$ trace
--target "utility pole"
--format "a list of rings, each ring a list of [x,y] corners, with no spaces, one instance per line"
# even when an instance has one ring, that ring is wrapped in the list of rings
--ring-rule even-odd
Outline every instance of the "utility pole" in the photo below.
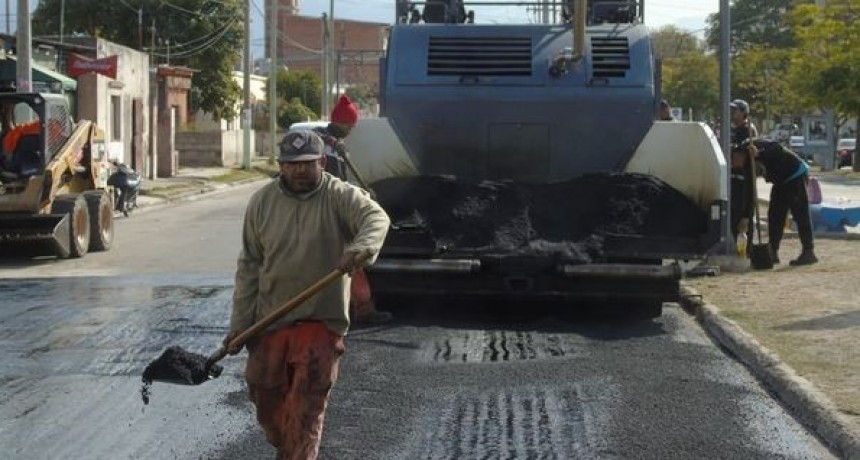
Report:
[[[138,49],[143,51],[143,9],[139,7],[138,12]]]
[[[327,117],[330,112],[329,98],[330,94],[329,88],[330,80],[329,52],[330,32],[328,18],[327,14],[323,11],[322,16],[322,34],[323,38],[322,42],[321,69],[322,82],[321,93],[321,118]]]
[[[278,48],[279,23],[278,14],[279,1],[275,0],[270,0],[271,7],[270,16],[269,57],[270,64],[269,75],[269,128],[270,136],[269,163],[274,164],[276,153],[277,125],[277,84]]]
[[[333,70],[335,54],[334,54],[336,34],[335,27],[335,19],[334,0],[330,0],[329,11],[329,38],[328,43],[329,49],[327,54],[328,58],[327,62],[329,78],[331,83],[332,78],[336,78]],[[328,116],[330,112],[330,108],[334,107],[334,102],[332,99],[331,85],[327,89],[326,100],[330,102],[328,103],[329,111],[325,112],[325,116]]]
[[[63,45],[64,37],[64,30],[65,8],[65,0],[61,0],[60,9],[59,41],[61,46]]]
[[[11,16],[10,11],[10,0],[6,0],[5,4],[6,6],[6,35],[11,34],[11,27],[10,20]]]
[[[17,69],[16,73],[17,83],[17,92],[32,92],[32,71],[31,62],[32,58],[31,43],[31,26],[29,4],[29,0],[18,0],[17,23]]]
[[[737,249],[732,236],[735,229],[730,228],[731,217],[730,213],[731,191],[730,166],[731,162],[730,137],[730,56],[729,52],[730,42],[730,17],[729,0],[720,0],[720,105],[721,109],[720,132],[720,141],[726,160],[727,165],[725,186],[727,191],[728,199],[726,210],[726,215],[721,232],[725,243],[725,254],[736,254]]]
[[[244,63],[244,74],[243,83],[244,101],[242,114],[243,134],[243,153],[242,168],[248,170],[251,166],[251,135],[250,130],[251,126],[251,108],[250,85],[251,61],[250,30],[250,0],[246,0],[244,12],[244,31],[245,37],[244,55],[243,59]]]

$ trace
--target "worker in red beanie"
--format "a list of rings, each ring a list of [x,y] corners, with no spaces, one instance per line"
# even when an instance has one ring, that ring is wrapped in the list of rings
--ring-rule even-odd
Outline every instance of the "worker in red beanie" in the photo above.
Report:
[[[326,145],[326,154],[325,171],[342,180],[347,182],[347,170],[344,159],[347,154],[346,146],[343,141],[351,132],[357,124],[359,117],[358,107],[345,95],[341,95],[330,116],[330,123],[325,127],[315,129]],[[358,269],[352,275],[350,294],[350,310],[353,321],[359,324],[381,324],[389,322],[392,318],[391,313],[377,310],[372,299],[368,278],[363,269]]]

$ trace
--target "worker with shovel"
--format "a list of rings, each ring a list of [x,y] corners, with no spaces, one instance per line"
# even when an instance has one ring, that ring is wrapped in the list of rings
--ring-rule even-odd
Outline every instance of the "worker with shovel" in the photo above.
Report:
[[[315,129],[322,139],[326,146],[326,171],[342,180],[347,182],[347,171],[351,171],[365,191],[372,192],[351,163],[343,140],[349,135],[357,124],[359,116],[358,110],[354,103],[345,95],[341,95],[330,116],[330,123],[325,127]],[[350,308],[354,322],[368,324],[383,324],[388,322],[393,318],[390,312],[377,310],[372,298],[369,282],[364,270],[358,268],[352,277]]]
[[[224,346],[231,355],[241,351],[230,345],[234,338],[335,267],[351,273],[374,260],[382,245],[390,222],[383,209],[363,191],[324,172],[324,144],[312,131],[289,131],[280,144],[280,178],[255,193],[247,206],[242,237],[242,249],[238,260],[229,336],[224,339]],[[349,280],[339,276],[336,281],[278,319],[261,334],[245,343],[249,353],[246,376],[251,398],[257,409],[257,417],[269,442],[277,448],[279,459],[313,459],[317,457],[329,393],[337,378],[339,358],[344,352],[343,337],[351,323],[348,312]]]

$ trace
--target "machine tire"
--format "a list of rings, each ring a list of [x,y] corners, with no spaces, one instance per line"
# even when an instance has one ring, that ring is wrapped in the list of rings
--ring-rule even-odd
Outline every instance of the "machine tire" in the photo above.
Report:
[[[89,251],[106,251],[110,249],[114,236],[113,205],[109,195],[103,190],[94,190],[83,193],[87,203],[89,215],[90,235]]]
[[[56,197],[52,205],[52,214],[69,214],[70,242],[70,250],[68,257],[76,258],[85,255],[89,249],[90,237],[90,219],[86,200],[83,195],[70,194]],[[57,256],[63,257],[62,253]]]

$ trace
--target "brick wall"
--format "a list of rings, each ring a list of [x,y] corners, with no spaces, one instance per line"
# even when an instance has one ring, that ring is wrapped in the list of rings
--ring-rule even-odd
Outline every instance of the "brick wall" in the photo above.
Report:
[[[339,81],[341,85],[366,84],[378,89],[379,73],[378,62],[387,36],[388,24],[336,19],[333,29],[333,46],[339,58]],[[308,69],[320,74],[322,58],[323,26],[322,17],[299,16],[292,14],[286,7],[292,0],[285,0],[279,10],[279,30],[290,39],[278,41],[278,62],[287,66],[291,69]],[[266,55],[270,53],[266,41]]]

